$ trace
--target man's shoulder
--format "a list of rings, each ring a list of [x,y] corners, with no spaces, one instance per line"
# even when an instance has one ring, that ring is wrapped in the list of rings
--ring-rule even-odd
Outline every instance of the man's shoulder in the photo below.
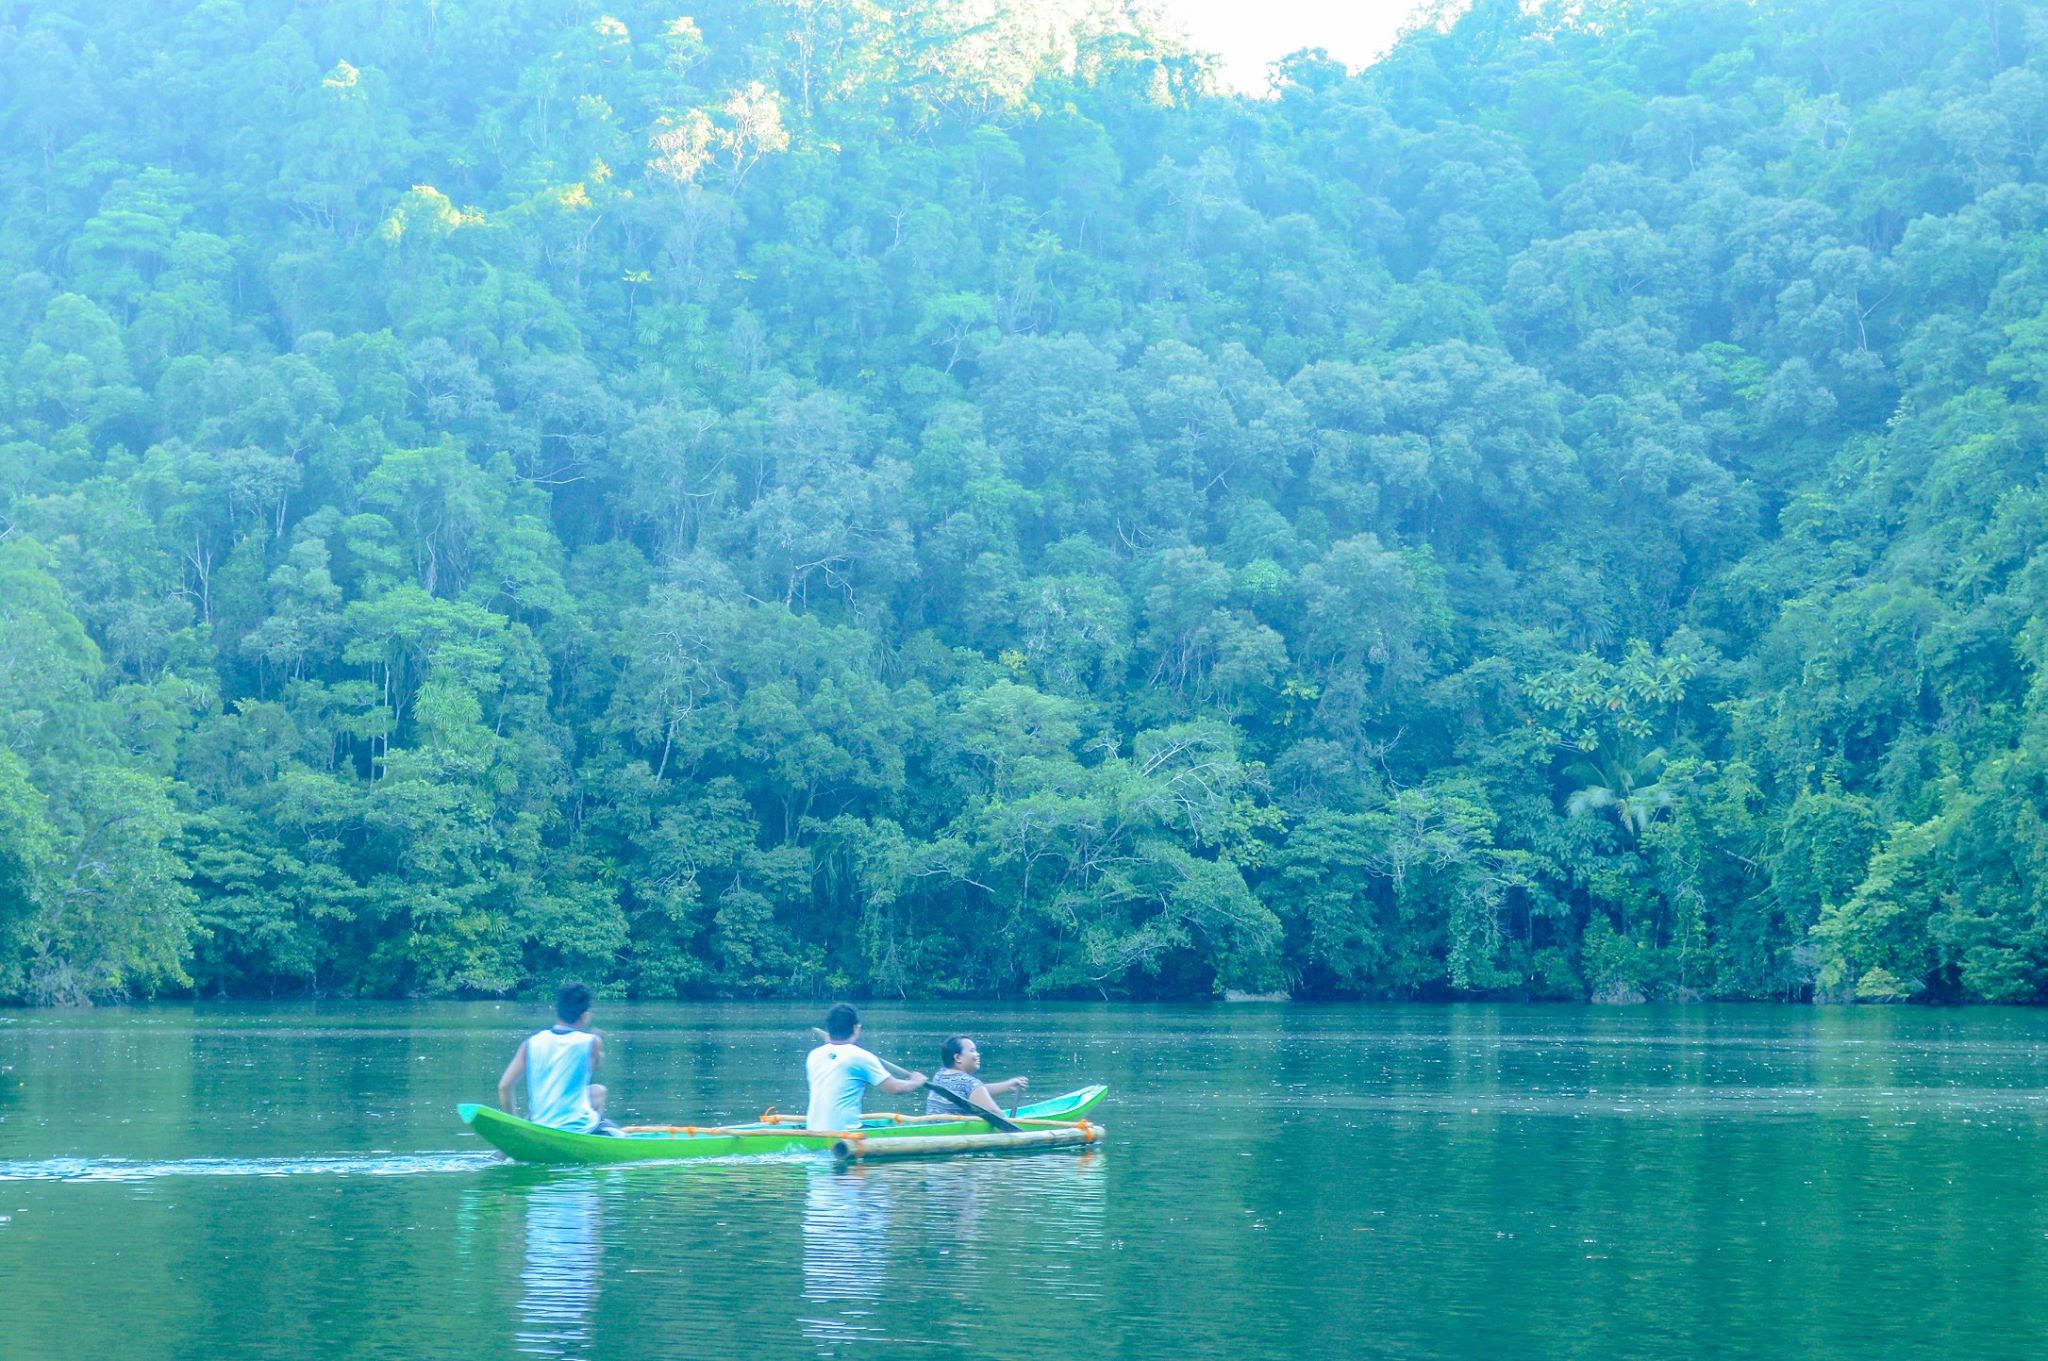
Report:
[[[823,1061],[848,1071],[861,1072],[872,1074],[885,1074],[886,1070],[881,1060],[871,1052],[856,1044],[829,1044],[812,1051],[813,1058],[823,1055]]]
[[[827,1070],[831,1068],[858,1065],[865,1051],[854,1045],[826,1043],[816,1047],[806,1055],[806,1064],[809,1068]]]

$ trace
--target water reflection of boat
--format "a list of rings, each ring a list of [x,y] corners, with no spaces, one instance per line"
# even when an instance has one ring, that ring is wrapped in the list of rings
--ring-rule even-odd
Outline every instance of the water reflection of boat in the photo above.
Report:
[[[1087,1265],[1104,1248],[1105,1159],[1086,1153],[1076,1158],[911,1163],[839,1171],[822,1165],[809,1167],[803,1218],[803,1330],[821,1355],[836,1355],[886,1338],[883,1299],[890,1292],[979,1309],[991,1293],[1022,1281],[1034,1298],[1049,1302],[1100,1299],[1099,1278]]]
[[[526,1197],[526,1243],[515,1345],[521,1354],[581,1361],[591,1355],[591,1316],[599,1290],[602,1212],[597,1185],[585,1177],[548,1181],[531,1187]]]
[[[944,1259],[943,1289],[964,1306],[972,1307],[982,1292],[1009,1280],[1029,1280],[1038,1298],[1064,1300],[1090,1299],[1099,1295],[1095,1274],[1075,1268],[1102,1248],[1105,1207],[1104,1159],[1091,1151],[1074,1158],[933,1163],[899,1169],[908,1177],[895,1189],[922,1210],[924,1247]]]
[[[802,1326],[804,1335],[818,1345],[821,1354],[830,1355],[874,1332],[868,1319],[879,1310],[888,1240],[886,1179],[857,1168],[843,1171],[820,1164],[809,1168],[802,1222],[804,1284]]]

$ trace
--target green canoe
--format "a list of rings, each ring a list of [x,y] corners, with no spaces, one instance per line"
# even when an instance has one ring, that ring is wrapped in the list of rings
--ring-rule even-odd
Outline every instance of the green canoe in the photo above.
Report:
[[[839,1132],[808,1132],[798,1126],[758,1123],[691,1129],[676,1126],[633,1129],[623,1137],[573,1133],[531,1122],[487,1106],[464,1104],[457,1107],[461,1117],[482,1138],[512,1159],[527,1163],[577,1165],[637,1162],[711,1156],[759,1155],[808,1151],[829,1152],[842,1136]],[[1016,1108],[1010,1118],[1025,1129],[1051,1128],[1084,1118],[1106,1095],[1106,1086],[1096,1085]],[[992,1132],[986,1121],[970,1117],[898,1121],[885,1114],[866,1117],[862,1132],[869,1138],[976,1135]]]

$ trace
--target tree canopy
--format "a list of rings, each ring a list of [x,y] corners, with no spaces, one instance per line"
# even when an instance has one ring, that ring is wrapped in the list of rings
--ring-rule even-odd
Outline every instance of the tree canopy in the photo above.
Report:
[[[155,994],[505,995],[576,973],[630,996],[978,995],[2048,1000],[2048,5],[2036,0],[1589,0],[1550,8],[1473,0],[1356,74],[1312,51],[1277,65],[1269,99],[1220,91],[1209,63],[1127,15],[1025,3],[723,0],[690,13],[641,1],[86,0],[0,12],[0,931],[0,998],[59,1003]]]

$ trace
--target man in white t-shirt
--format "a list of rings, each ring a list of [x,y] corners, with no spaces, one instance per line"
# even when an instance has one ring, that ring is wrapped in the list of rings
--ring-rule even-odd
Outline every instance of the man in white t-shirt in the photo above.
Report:
[[[856,1044],[861,1028],[857,1010],[844,1002],[831,1007],[826,1019],[827,1042],[810,1051],[806,1061],[810,1095],[805,1128],[814,1131],[846,1131],[860,1128],[866,1087],[873,1086],[888,1094],[911,1092],[925,1085],[925,1075],[913,1072],[902,1078],[891,1077],[879,1058]]]

